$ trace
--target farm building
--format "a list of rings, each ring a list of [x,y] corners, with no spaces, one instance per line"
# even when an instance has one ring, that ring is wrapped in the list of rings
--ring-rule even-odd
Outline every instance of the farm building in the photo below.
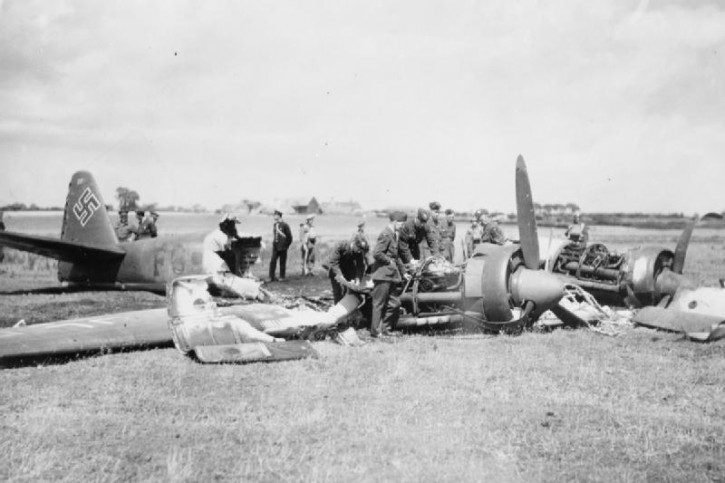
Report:
[[[318,202],[314,196],[308,201],[304,201],[303,199],[299,199],[289,200],[287,204],[291,206],[295,214],[318,214],[323,213]]]

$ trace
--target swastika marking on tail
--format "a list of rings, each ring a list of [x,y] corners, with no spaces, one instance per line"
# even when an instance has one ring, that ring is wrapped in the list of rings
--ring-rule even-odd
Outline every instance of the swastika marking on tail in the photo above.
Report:
[[[73,206],[73,212],[76,217],[82,226],[86,225],[93,215],[100,207],[101,205],[98,199],[88,186]]]

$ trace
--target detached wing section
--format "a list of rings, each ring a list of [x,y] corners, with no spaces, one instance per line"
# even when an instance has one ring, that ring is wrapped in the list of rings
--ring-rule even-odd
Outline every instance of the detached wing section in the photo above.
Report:
[[[31,360],[35,361],[49,358],[123,349],[171,346],[171,336],[167,323],[168,317],[166,308],[161,308],[74,319],[14,328],[0,329],[0,367],[20,364]]]
[[[73,242],[64,241],[56,238],[30,235],[4,231],[0,233],[0,245],[15,249],[33,253],[65,262],[85,264],[92,262],[102,262],[121,261],[125,255],[125,251],[115,246],[101,248]]]

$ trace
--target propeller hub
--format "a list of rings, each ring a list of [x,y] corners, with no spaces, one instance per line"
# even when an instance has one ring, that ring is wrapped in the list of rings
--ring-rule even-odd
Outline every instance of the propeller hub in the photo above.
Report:
[[[532,301],[535,305],[535,312],[539,314],[549,309],[557,304],[564,295],[564,283],[556,276],[548,272],[537,270],[530,270],[523,267],[512,274],[510,282],[511,295],[514,302],[518,305],[522,304],[526,301]]]

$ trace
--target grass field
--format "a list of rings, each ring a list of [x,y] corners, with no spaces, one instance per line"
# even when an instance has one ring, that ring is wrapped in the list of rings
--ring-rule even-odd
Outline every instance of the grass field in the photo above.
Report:
[[[725,341],[700,346],[674,334],[628,328],[617,338],[584,330],[504,336],[409,335],[390,343],[370,343],[355,349],[324,342],[315,343],[320,359],[270,364],[231,366],[201,366],[168,349],[106,355],[63,364],[0,370],[0,480],[7,481],[690,481],[725,481],[725,417],[720,406],[725,398]],[[38,293],[39,288],[57,285],[52,264],[10,251],[0,275],[0,324],[7,326],[22,318],[30,322],[165,305],[162,296],[137,292]],[[701,283],[714,286],[725,273],[724,239],[714,235],[695,240],[688,254],[686,274]],[[599,230],[597,240],[620,248],[642,243],[647,236],[635,232],[606,234]],[[305,280],[292,280],[291,287],[305,286],[306,293],[317,294],[328,288],[324,275]],[[267,267],[263,265],[254,268],[262,275]],[[656,240],[674,247],[670,240]]]

